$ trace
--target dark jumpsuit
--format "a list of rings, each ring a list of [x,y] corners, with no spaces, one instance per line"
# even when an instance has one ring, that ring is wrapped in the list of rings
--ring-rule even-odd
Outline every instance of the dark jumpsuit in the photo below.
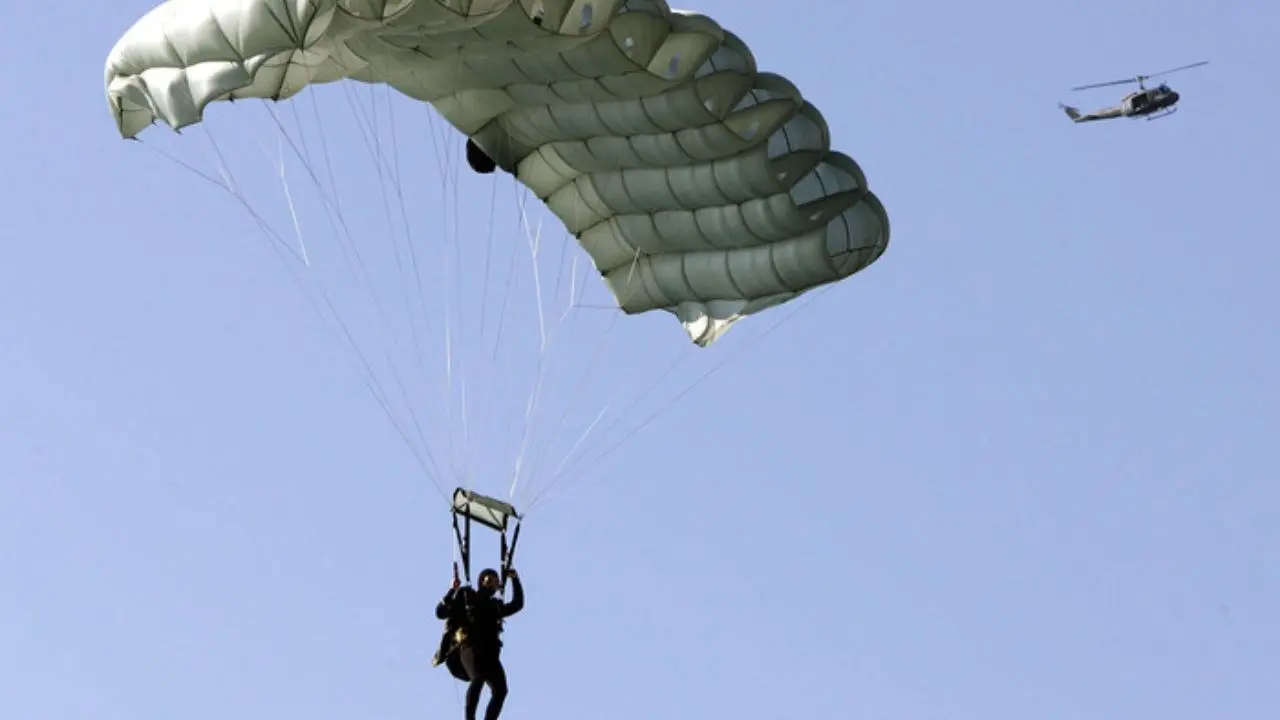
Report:
[[[437,617],[444,620],[460,619],[460,613],[466,613],[466,638],[456,651],[461,665],[470,680],[466,694],[466,720],[474,720],[483,688],[487,683],[491,696],[483,720],[498,720],[508,692],[505,670],[500,659],[502,643],[499,637],[504,619],[520,611],[524,604],[524,591],[519,578],[512,575],[512,599],[509,603],[483,589],[467,592],[449,591],[435,609]],[[470,607],[458,607],[464,604]]]

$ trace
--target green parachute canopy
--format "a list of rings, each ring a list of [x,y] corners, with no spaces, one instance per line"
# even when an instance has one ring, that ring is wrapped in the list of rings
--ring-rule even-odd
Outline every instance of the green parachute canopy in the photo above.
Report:
[[[663,310],[676,314],[692,341],[706,347],[742,318],[855,274],[883,255],[889,239],[888,216],[853,159],[832,149],[825,119],[785,77],[759,71],[745,43],[706,16],[671,10],[662,0],[169,0],[142,17],[111,50],[106,69],[107,98],[122,136],[132,138],[158,119],[175,129],[198,123],[211,102],[244,98],[288,99],[309,85],[347,79],[383,84],[431,106],[546,204],[589,254],[623,312]]]

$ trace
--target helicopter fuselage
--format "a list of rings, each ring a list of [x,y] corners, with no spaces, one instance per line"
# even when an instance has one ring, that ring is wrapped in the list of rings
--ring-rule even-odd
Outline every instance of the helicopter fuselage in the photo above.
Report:
[[[1129,94],[1122,100],[1124,116],[1141,117],[1172,110],[1179,100],[1179,94],[1167,87],[1149,89]]]

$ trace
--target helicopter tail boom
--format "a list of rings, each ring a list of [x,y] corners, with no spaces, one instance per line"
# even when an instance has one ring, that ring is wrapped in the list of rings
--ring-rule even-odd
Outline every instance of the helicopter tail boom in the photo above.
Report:
[[[1098,110],[1086,113],[1081,113],[1078,108],[1059,103],[1059,106],[1072,121],[1076,123],[1080,123],[1098,121],[1125,116],[1125,109],[1123,105],[1119,105]]]

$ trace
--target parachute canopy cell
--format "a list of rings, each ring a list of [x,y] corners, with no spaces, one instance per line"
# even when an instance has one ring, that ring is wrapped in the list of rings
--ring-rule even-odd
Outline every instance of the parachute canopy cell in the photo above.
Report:
[[[243,98],[287,99],[312,84],[349,80],[384,84],[431,106],[542,200],[588,252],[623,312],[665,310],[677,316],[693,342],[706,347],[738,320],[859,272],[883,255],[889,240],[888,216],[853,158],[831,149],[827,121],[786,78],[759,70],[746,44],[707,16],[672,10],[661,0],[169,0],[142,17],[111,50],[105,71],[108,102],[122,136],[133,137],[158,119],[175,129],[198,123],[210,102]]]

